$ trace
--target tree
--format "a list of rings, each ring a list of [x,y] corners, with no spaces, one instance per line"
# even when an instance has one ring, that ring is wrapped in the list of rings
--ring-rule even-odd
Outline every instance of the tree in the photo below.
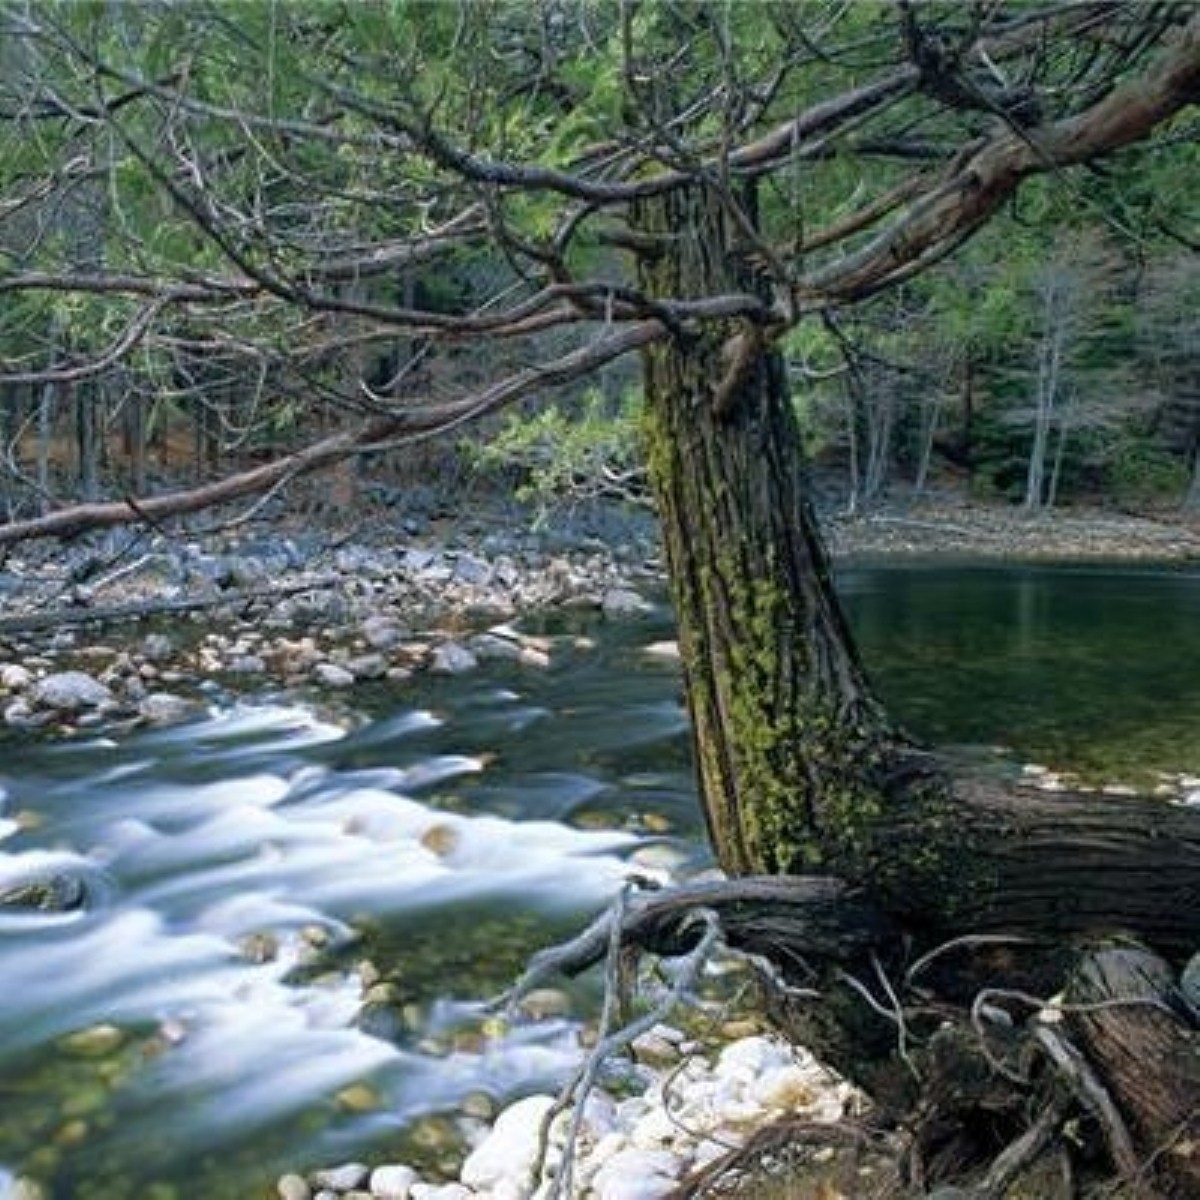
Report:
[[[779,345],[791,330],[914,278],[968,241],[1034,175],[1067,171],[1169,129],[1200,89],[1200,18],[1189,6],[1112,3],[891,5],[631,3],[612,5],[552,0],[541,4],[169,5],[145,9],[137,32],[113,28],[103,10],[4,8],[4,19],[38,68],[8,87],[0,112],[41,155],[3,168],[14,205],[52,206],[72,191],[77,163],[106,172],[112,215],[103,267],[86,270],[57,238],[7,236],[0,291],[14,297],[103,296],[129,315],[107,351],[72,371],[159,362],[178,353],[236,363],[341,418],[331,431],[267,463],[190,491],[72,507],[0,527],[0,543],[177,515],[274,487],[299,473],[451,428],[534,393],[552,395],[635,353],[642,355],[649,467],[667,549],[704,807],[716,852],[730,876],[789,875],[786,887],[734,888],[729,920],[752,943],[786,960],[795,979],[810,968],[789,953],[813,949],[805,920],[837,901],[839,936],[822,943],[809,983],[897,969],[907,938],[918,956],[950,938],[1068,939],[1105,930],[1131,931],[1176,960],[1200,939],[1200,839],[1195,814],[1161,805],[1016,796],[995,782],[960,780],[904,737],[873,694],[837,602],[809,497]],[[919,1067],[929,1099],[917,1141],[934,1177],[971,1171],[1002,1136],[1014,1141],[1007,1169],[1043,1146],[1072,1115],[1053,1088],[1004,1074],[968,1095],[950,1084],[980,1059],[976,1040],[930,1036]],[[1177,1152],[1200,1071],[1137,1079],[1103,1041],[1147,1033],[1122,1000],[1117,1025],[1083,1031],[1101,1067],[1077,1070],[1070,1087],[1087,1103],[1098,1070],[1127,1115],[1097,1119],[1124,1174],[1149,1157],[1169,1188],[1197,1182],[1197,1160]],[[783,1017],[871,1090],[892,1119],[912,1102],[906,1015],[895,995],[892,1027],[854,989],[807,1011],[782,998]],[[428,383],[383,389],[329,372],[368,351],[427,358]],[[1106,995],[1131,973],[1103,959],[1088,996]],[[1048,980],[1054,955],[1037,954],[1021,979]],[[1190,1037],[1179,1022],[1152,1033],[1170,1047]],[[1019,1114],[1033,1093],[1036,1118],[1024,1142]],[[417,300],[413,283],[444,289],[440,301]],[[1073,1048],[1056,1041],[1041,1056],[1072,1058]],[[20,378],[52,378],[49,362]]]

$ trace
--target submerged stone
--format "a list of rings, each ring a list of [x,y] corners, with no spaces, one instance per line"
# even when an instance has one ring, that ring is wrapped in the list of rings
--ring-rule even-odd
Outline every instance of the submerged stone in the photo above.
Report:
[[[101,1023],[77,1031],[62,1038],[60,1044],[64,1051],[76,1057],[89,1058],[97,1058],[107,1056],[117,1050],[125,1040],[125,1033],[116,1026],[106,1023]]]

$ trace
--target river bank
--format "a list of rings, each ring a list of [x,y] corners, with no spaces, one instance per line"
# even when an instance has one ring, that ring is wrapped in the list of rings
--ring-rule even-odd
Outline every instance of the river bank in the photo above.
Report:
[[[593,653],[576,635],[530,633],[538,624],[521,616],[578,608],[623,617],[659,605],[655,637],[663,637],[662,572],[652,534],[617,524],[604,539],[592,530],[517,532],[486,525],[432,528],[393,547],[386,531],[370,530],[361,538],[279,532],[271,538],[211,538],[174,549],[143,543],[115,563],[109,558],[87,574],[78,569],[102,547],[85,547],[32,566],[22,614],[6,606],[7,631],[0,680],[10,691],[0,703],[17,739],[26,727],[55,734],[141,723],[169,723],[229,696],[281,687],[322,703],[358,704],[358,687],[380,685],[401,704],[418,674],[469,674],[495,658],[507,658],[530,685],[554,664],[573,680]],[[755,1123],[772,1119],[759,1081],[773,1071],[821,1098],[838,1095],[836,1081],[806,1080],[807,1059],[734,1024],[713,1044],[659,1030],[660,1066],[649,1065],[637,1092],[600,1099],[593,1139],[617,1164],[601,1176],[602,1156],[580,1165],[603,1184],[605,1200],[662,1194],[676,1175],[715,1151],[717,1141],[670,1135],[670,1144],[638,1144],[671,1123],[682,1103],[695,1107],[686,1123],[731,1144]],[[1092,538],[1078,553],[1050,552],[1047,524],[1004,526],[1004,515],[906,509],[830,525],[840,561],[954,557],[1102,561],[1192,561],[1188,530],[1098,516],[1088,524]],[[307,1173],[315,1155],[298,1145],[295,1161],[307,1174],[291,1176],[281,1195],[406,1195],[412,1200],[461,1200],[470,1195],[499,1195],[495,1182],[477,1187],[442,1171],[425,1176],[403,1159],[375,1162],[376,1176],[350,1163]],[[983,531],[988,520],[1001,528],[992,541],[1007,553],[973,554],[950,538],[948,526]],[[465,1110],[462,1160],[493,1138],[500,1121]],[[160,619],[95,620],[104,607],[160,605]],[[713,1110],[723,1125],[695,1121],[718,1092],[730,1106]],[[448,848],[440,822],[426,849],[442,855]],[[742,1053],[759,1065],[743,1079],[733,1067]],[[81,589],[66,610],[53,599],[64,587]],[[1031,786],[1058,786],[1053,774],[1030,775]],[[502,1140],[504,1161],[526,1152]],[[656,657],[670,653],[665,643],[654,642]],[[68,560],[76,577],[62,574]]]
[[[461,672],[485,657],[514,657],[531,666],[546,665],[548,648],[515,633],[510,623],[522,614],[579,608],[624,617],[659,604],[666,581],[653,520],[643,511],[606,508],[575,512],[551,521],[518,510],[417,520],[366,521],[351,529],[310,530],[283,525],[254,533],[216,533],[189,540],[122,530],[60,551],[41,545],[10,554],[0,575],[0,712],[9,727],[90,726],[113,720],[165,723],[182,717],[215,686],[236,691],[270,685],[338,690],[383,679],[398,684],[415,671]],[[837,561],[942,560],[1186,563],[1200,561],[1200,523],[1194,518],[1153,519],[1104,511],[1071,510],[1030,518],[1011,508],[974,505],[945,498],[852,516],[832,512],[823,519],[831,552]]]

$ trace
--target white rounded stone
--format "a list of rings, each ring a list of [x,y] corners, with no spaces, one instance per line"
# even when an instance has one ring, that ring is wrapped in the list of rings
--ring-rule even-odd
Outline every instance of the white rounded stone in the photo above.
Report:
[[[596,1200],[658,1200],[671,1192],[682,1164],[677,1157],[665,1151],[629,1148],[612,1156],[597,1173],[592,1183],[592,1189]]]
[[[32,672],[22,664],[14,663],[7,663],[0,667],[0,686],[10,691],[16,691],[21,690],[29,686],[33,678]]]
[[[414,1169],[404,1164],[385,1164],[375,1168],[369,1176],[368,1187],[372,1195],[382,1200],[408,1200],[412,1186],[418,1181],[419,1177]]]
[[[516,1178],[526,1175],[534,1163],[539,1147],[542,1122],[555,1101],[551,1096],[539,1094],[524,1098],[501,1112],[488,1136],[467,1157],[460,1172],[460,1178],[464,1184],[479,1189],[493,1187],[505,1178]]]
[[[312,1190],[304,1178],[295,1174],[286,1174],[277,1181],[276,1189],[280,1200],[311,1200]]]
[[[748,1089],[748,1098],[765,1108],[791,1112],[810,1106],[817,1100],[817,1093],[811,1073],[796,1065],[791,1064],[766,1070]]]
[[[439,1185],[418,1182],[414,1183],[409,1193],[410,1200],[469,1200],[474,1194],[471,1189],[460,1183],[451,1183]]]
[[[791,1061],[791,1050],[772,1039],[762,1036],[751,1036],[732,1043],[722,1050],[716,1066],[716,1075],[724,1077],[738,1077],[748,1081],[774,1067],[783,1066]]]

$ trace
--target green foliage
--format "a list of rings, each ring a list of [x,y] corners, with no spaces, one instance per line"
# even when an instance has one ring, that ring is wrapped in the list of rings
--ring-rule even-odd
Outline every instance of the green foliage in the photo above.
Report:
[[[640,499],[644,485],[640,445],[641,393],[628,390],[615,404],[594,388],[577,403],[570,406],[551,404],[530,417],[509,413],[501,430],[486,440],[464,442],[464,450],[477,469],[518,478],[517,497],[534,502],[544,512],[557,503],[605,495],[626,499]]]
[[[1119,505],[1135,508],[1152,508],[1180,504],[1188,488],[1190,473],[1181,458],[1169,452],[1150,437],[1130,430],[1113,448],[1108,470],[1108,478],[1112,496]]]

